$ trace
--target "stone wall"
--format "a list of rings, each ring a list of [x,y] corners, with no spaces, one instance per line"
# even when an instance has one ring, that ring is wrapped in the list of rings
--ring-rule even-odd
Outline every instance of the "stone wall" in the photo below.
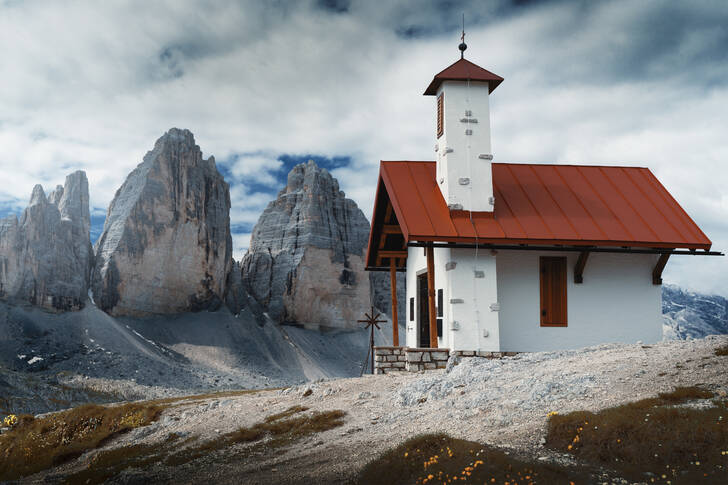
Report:
[[[383,346],[381,347],[375,347],[375,374],[384,374],[396,371],[405,371],[414,372],[423,370],[442,369],[446,367],[449,356],[449,349],[414,348],[404,347]]]
[[[405,348],[406,364],[406,370],[412,372],[423,370],[442,369],[446,367],[449,356],[449,349],[443,348],[432,349],[432,348],[409,348]]]
[[[506,357],[514,356],[518,354],[518,352],[501,352],[479,351],[453,351],[452,354],[457,357],[480,357],[492,359]]]
[[[375,374],[385,374],[395,371],[402,371],[415,372],[425,370],[441,369],[446,368],[449,357],[453,356],[457,358],[455,364],[463,357],[478,357],[491,359],[514,356],[519,353],[515,352],[458,351],[451,351],[445,348],[434,349],[430,348],[417,348],[386,346],[374,347],[375,353]]]
[[[402,347],[383,346],[381,347],[374,347],[375,355],[375,374],[385,374],[394,371],[406,371],[406,357],[405,352],[406,348]]]

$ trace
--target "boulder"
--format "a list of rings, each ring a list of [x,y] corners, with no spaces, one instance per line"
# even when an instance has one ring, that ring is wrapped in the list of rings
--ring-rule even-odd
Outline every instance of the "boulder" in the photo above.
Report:
[[[218,171],[213,156],[205,160],[190,131],[173,128],[156,141],[154,148],[145,155],[142,163],[130,173],[110,204],[102,233],[95,246],[96,260],[92,285],[95,302],[103,310],[112,315],[143,316],[153,314],[167,314],[218,308],[225,297],[227,279],[232,266],[232,244],[229,221],[230,199],[228,185]]]

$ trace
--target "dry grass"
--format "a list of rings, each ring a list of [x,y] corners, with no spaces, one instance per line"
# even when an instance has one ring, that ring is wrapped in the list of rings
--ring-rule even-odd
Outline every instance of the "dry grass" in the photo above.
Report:
[[[502,451],[474,442],[456,439],[442,434],[430,434],[413,438],[399,446],[389,450],[365,466],[357,478],[357,484],[362,485],[415,484],[452,484],[463,483],[496,484],[583,484],[590,483],[590,475],[584,468],[572,469],[520,460]]]
[[[13,480],[40,471],[76,458],[85,452],[98,447],[115,436],[141,426],[145,426],[155,420],[161,411],[161,407],[144,403],[131,403],[119,406],[86,405],[35,419],[31,416],[21,416],[20,421],[12,430],[0,436],[0,480]]]
[[[67,477],[66,483],[102,484],[127,469],[133,468],[149,470],[155,466],[178,467],[203,459],[215,460],[249,458],[253,453],[266,451],[268,447],[278,448],[296,441],[305,436],[342,426],[345,413],[339,410],[313,413],[292,417],[308,410],[304,407],[295,406],[282,412],[269,416],[262,421],[248,428],[243,428],[220,436],[219,438],[195,444],[193,437],[181,442],[178,435],[170,435],[165,442],[151,445],[132,445],[98,452],[91,460],[86,468]],[[236,445],[255,443],[261,444],[235,449]],[[216,454],[221,451],[226,452],[223,458]]]
[[[715,351],[715,355],[718,356],[728,356],[728,344],[722,346],[717,348]]]
[[[673,392],[660,394],[657,398],[647,399],[594,413],[582,411],[561,415],[551,416],[548,423],[547,446],[556,450],[569,453],[588,463],[611,467],[630,479],[655,483],[691,484],[696,483],[728,483],[728,409],[725,402],[717,402],[714,407],[675,406],[697,399],[710,399],[714,394],[696,387],[686,388],[678,388]]]

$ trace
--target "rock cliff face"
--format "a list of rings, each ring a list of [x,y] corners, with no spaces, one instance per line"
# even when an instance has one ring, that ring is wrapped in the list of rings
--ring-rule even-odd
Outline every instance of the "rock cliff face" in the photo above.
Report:
[[[243,287],[267,310],[270,317],[279,322],[329,327],[355,328],[364,310],[368,310],[372,302],[369,276],[364,270],[364,260],[370,224],[354,201],[347,199],[335,180],[326,169],[321,169],[312,161],[294,167],[288,176],[287,185],[268,206],[254,227],[249,250],[242,262]]]
[[[93,277],[93,291],[96,305],[111,315],[139,316],[197,311],[219,306],[225,295],[227,277],[232,265],[232,243],[229,225],[230,198],[228,185],[218,171],[213,157],[205,160],[190,131],[173,128],[157,140],[154,147],[120,187],[110,205],[102,234],[96,244],[96,262]]]
[[[666,284],[662,288],[663,334],[664,338],[670,340],[692,338],[701,338],[709,335],[724,334],[728,333],[728,299],[718,295],[710,295],[697,293],[672,285]]]
[[[22,214],[20,221],[14,216],[0,220],[0,298],[26,302],[56,311],[75,310],[82,308],[87,297],[90,274],[93,263],[93,254],[89,237],[90,222],[88,181],[84,172],[78,171],[67,176],[64,186],[57,186],[47,198],[40,184],[34,187],[29,205]]]

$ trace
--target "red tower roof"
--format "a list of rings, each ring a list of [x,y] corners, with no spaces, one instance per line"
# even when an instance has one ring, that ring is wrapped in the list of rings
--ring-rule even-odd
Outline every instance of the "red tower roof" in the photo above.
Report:
[[[436,75],[424,93],[424,95],[436,95],[437,90],[443,81],[469,81],[487,82],[489,86],[489,93],[493,92],[498,85],[503,81],[503,78],[463,58],[457,61]]]

